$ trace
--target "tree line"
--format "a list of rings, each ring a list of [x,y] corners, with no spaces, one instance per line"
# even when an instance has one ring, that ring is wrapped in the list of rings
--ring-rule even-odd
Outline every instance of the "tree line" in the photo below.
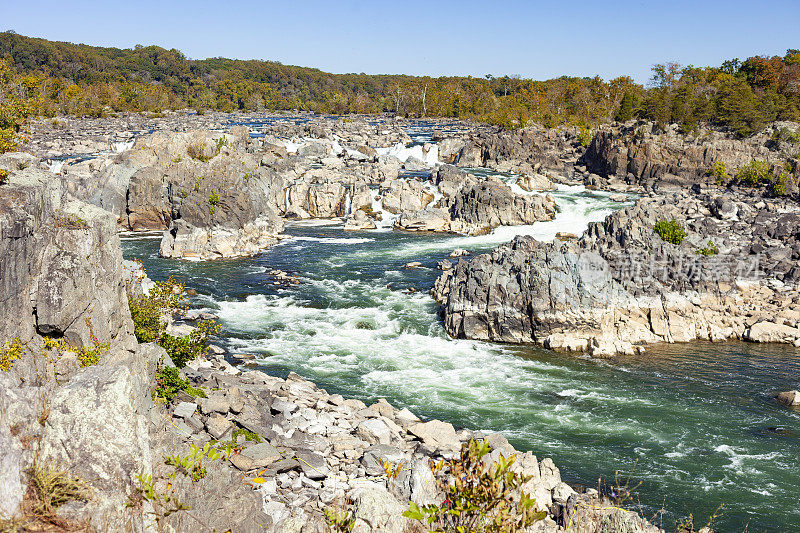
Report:
[[[588,127],[613,120],[648,119],[664,123],[677,123],[689,131],[704,123],[726,127],[747,136],[772,120],[800,120],[800,50],[790,50],[783,56],[733,59],[718,67],[683,67],[675,63],[655,65],[650,83],[643,87],[625,75],[606,81],[598,77],[562,77],[541,82],[516,76],[456,77],[426,77],[402,75],[330,74],[317,69],[285,65],[270,61],[217,58],[189,60],[179,50],[137,45],[132,49],[93,46],[26,37],[9,30],[0,34],[0,131],[18,130],[21,118],[29,115],[54,116],[61,114],[99,117],[118,112],[155,112],[184,108],[225,111],[298,110],[330,114],[365,113],[389,113],[417,117],[449,117],[479,121],[514,129],[534,122],[550,127],[564,124]]]

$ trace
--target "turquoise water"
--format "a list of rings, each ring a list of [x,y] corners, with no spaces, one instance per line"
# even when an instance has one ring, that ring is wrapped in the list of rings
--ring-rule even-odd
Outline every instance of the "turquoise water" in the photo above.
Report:
[[[224,327],[222,343],[232,352],[254,352],[265,370],[281,377],[293,370],[331,391],[369,401],[385,396],[394,405],[469,428],[503,431],[517,448],[553,458],[568,481],[597,487],[598,478],[612,482],[618,469],[631,476],[643,514],[650,519],[664,505],[664,525],[693,512],[700,527],[720,504],[725,504],[718,531],[800,531],[800,505],[796,496],[799,485],[800,413],[779,407],[771,396],[777,391],[799,386],[800,372],[798,349],[782,346],[695,343],[650,348],[644,355],[603,362],[539,349],[450,339],[442,329],[436,306],[427,293],[438,273],[434,266],[455,247],[484,252],[522,232],[550,239],[558,230],[579,233],[590,220],[600,220],[618,206],[601,193],[591,193],[579,187],[563,187],[556,195],[561,210],[555,221],[527,227],[503,228],[488,236],[471,237],[417,235],[391,231],[343,232],[340,224],[290,224],[285,231],[295,237],[254,258],[201,262],[157,259],[158,240],[137,238],[123,241],[125,256],[141,258],[154,279],[175,275],[199,292],[193,304],[217,313]],[[291,272],[303,281],[298,287],[280,288],[265,272],[275,268]],[[421,261],[423,269],[404,269],[408,261]]]

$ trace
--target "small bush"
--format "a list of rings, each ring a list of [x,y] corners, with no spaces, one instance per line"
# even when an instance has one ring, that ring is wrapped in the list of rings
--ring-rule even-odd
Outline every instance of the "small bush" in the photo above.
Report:
[[[215,148],[216,154],[220,153],[222,148],[228,146],[228,142],[227,137],[221,137],[216,139],[215,140]]]
[[[355,526],[355,518],[352,512],[342,511],[343,512],[336,511],[327,507],[324,510],[324,517],[330,529],[334,533],[348,533],[352,532]]]
[[[177,282],[174,278],[170,277],[167,281],[157,281],[147,295],[138,296],[128,293],[129,307],[135,328],[134,332],[137,339],[140,343],[157,342],[166,330],[166,324],[161,314],[177,312],[180,314],[185,312],[187,304],[184,295],[185,285]]]
[[[510,470],[516,458],[506,458],[501,455],[497,463],[488,467],[483,459],[489,452],[488,443],[471,440],[462,446],[460,457],[435,463],[431,460],[431,469],[436,477],[436,483],[445,494],[445,500],[440,506],[428,505],[421,507],[412,502],[408,511],[404,512],[403,517],[425,521],[437,531],[454,531],[496,533],[522,530],[545,517],[547,513],[534,511],[535,501],[520,489],[531,478]]]
[[[79,362],[79,366],[83,368],[89,366],[98,365],[100,356],[108,352],[110,345],[108,342],[103,344],[97,343],[91,348],[83,348],[76,351],[77,358]]]
[[[721,185],[728,181],[730,179],[730,175],[728,173],[726,164],[722,161],[716,161],[711,169],[706,174],[713,177],[716,184]]]
[[[579,136],[579,142],[581,146],[585,148],[589,146],[593,137],[593,133],[590,128],[586,127],[582,127],[580,131]]]
[[[209,198],[208,202],[210,206],[210,214],[214,214],[216,207],[220,202],[220,197],[218,193],[212,188]]]
[[[202,321],[197,324],[190,334],[184,337],[176,337],[163,333],[157,342],[161,346],[167,351],[175,365],[180,368],[193,359],[206,355],[210,336],[216,334],[220,328],[219,324],[213,321]]]
[[[263,442],[260,436],[254,432],[242,428],[238,428],[233,431],[232,439],[235,443],[240,435],[244,436],[246,441],[255,442]]]
[[[660,221],[655,224],[653,229],[655,233],[659,235],[663,241],[678,245],[683,241],[687,234],[683,226],[674,219],[667,221]]]
[[[737,181],[743,186],[752,187],[756,187],[770,183],[772,178],[770,166],[768,162],[757,160],[753,160],[749,163],[740,169],[736,176]]]
[[[9,170],[4,169],[0,169],[0,185],[3,185],[7,183],[10,174]]]
[[[86,220],[74,214],[70,214],[64,215],[63,214],[56,217],[55,222],[55,226],[59,228],[74,229],[86,229],[90,227]]]
[[[793,184],[793,179],[791,175],[787,172],[782,172],[778,178],[772,183],[772,191],[771,191],[774,196],[786,196],[790,194],[790,188]]]
[[[205,155],[204,145],[200,143],[192,143],[187,148],[187,155],[191,158],[203,162],[210,161],[211,157]]]
[[[717,245],[711,240],[709,240],[704,247],[696,249],[694,253],[698,255],[709,256],[716,255],[719,251]]]
[[[0,371],[8,371],[14,366],[14,362],[20,358],[24,351],[24,347],[18,338],[17,338],[3,345],[0,345]]]
[[[153,394],[153,398],[162,398],[169,402],[176,396],[179,391],[184,390],[189,386],[188,382],[180,377],[178,368],[172,367],[164,367],[159,369],[156,375],[156,385]]]

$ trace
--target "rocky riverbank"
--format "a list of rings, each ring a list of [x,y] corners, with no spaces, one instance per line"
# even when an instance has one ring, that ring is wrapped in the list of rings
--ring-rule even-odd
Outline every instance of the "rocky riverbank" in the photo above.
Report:
[[[462,261],[440,276],[433,293],[442,304],[446,328],[452,336],[516,343],[534,342],[550,348],[583,351],[599,356],[635,352],[649,343],[738,338],[759,342],[785,342],[800,345],[800,298],[798,294],[800,209],[793,200],[763,199],[746,193],[735,194],[714,188],[696,194],[680,192],[640,199],[636,205],[609,216],[603,223],[593,223],[579,239],[544,243],[523,237],[469,261]],[[667,242],[654,231],[658,223],[672,222],[685,233],[677,243]]]
[[[327,392],[296,375],[281,380],[255,370],[234,368],[221,350],[210,347],[208,356],[190,362],[178,375],[185,383],[171,402],[153,401],[157,373],[173,364],[164,349],[154,344],[137,344],[128,307],[128,294],[148,290],[123,264],[113,214],[73,198],[62,181],[34,167],[15,170],[0,188],[0,296],[6,305],[0,349],[0,444],[0,519],[11,528],[57,527],[63,529],[193,531],[326,531],[325,509],[349,513],[360,531],[423,531],[421,523],[402,517],[410,502],[438,504],[442,498],[427,460],[452,457],[470,437],[487,442],[492,450],[489,463],[517,454],[516,470],[531,477],[524,487],[548,515],[530,531],[560,531],[576,527],[592,532],[659,531],[637,515],[613,505],[595,491],[578,492],[563,482],[552,460],[515,452],[503,436],[457,429],[442,421],[425,421],[382,400],[371,406]],[[47,507],[41,505],[52,486],[42,484],[44,478],[55,479],[70,491]],[[388,460],[398,472],[389,476],[380,461]],[[188,333],[192,328],[175,324],[170,331]]]

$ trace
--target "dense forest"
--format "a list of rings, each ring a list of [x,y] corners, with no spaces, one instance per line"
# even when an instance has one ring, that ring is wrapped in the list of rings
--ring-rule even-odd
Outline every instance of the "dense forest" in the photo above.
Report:
[[[121,111],[153,112],[182,108],[228,111],[299,110],[333,114],[386,112],[409,116],[455,117],[492,123],[505,128],[517,128],[536,121],[548,127],[564,124],[588,127],[603,122],[641,118],[681,124],[687,131],[705,123],[728,128],[747,136],[772,120],[800,120],[800,50],[790,50],[783,56],[732,59],[717,67],[683,67],[675,63],[654,65],[652,81],[645,88],[626,76],[612,79],[565,77],[542,81],[512,77],[420,77],[400,75],[333,74],[269,61],[217,58],[190,60],[177,50],[138,45],[132,49],[98,47],[26,37],[9,30],[0,34],[0,131],[0,143],[13,131],[19,131],[24,117],[31,115],[54,116],[60,114],[99,116]]]

